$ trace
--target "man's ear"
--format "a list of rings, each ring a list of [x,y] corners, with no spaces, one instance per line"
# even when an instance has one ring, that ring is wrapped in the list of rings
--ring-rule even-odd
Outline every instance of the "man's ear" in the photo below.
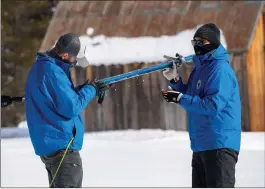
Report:
[[[69,58],[69,54],[67,53],[62,53],[62,57],[61,55],[62,59],[63,60],[67,60]]]

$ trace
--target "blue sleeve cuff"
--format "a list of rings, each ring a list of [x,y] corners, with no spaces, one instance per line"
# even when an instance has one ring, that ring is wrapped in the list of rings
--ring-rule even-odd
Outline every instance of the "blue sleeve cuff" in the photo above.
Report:
[[[177,84],[174,80],[170,80],[170,84],[169,82],[170,87],[174,89],[175,90],[177,90]]]
[[[171,80],[170,83],[170,87],[174,88],[173,89],[182,93],[185,94],[188,86],[186,85],[188,84],[183,84],[181,77],[180,80],[179,79],[176,83],[175,80]]]
[[[82,92],[81,93],[85,95],[83,96],[87,96],[92,99],[93,98],[96,96],[96,90],[94,86],[90,85],[86,85],[78,92]]]
[[[192,96],[185,94],[183,94],[180,99],[180,100],[179,104],[185,109],[187,109],[190,105],[192,100]]]

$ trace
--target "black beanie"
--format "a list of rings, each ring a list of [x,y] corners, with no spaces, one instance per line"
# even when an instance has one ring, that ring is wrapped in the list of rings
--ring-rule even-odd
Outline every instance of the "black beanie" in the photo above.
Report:
[[[198,29],[195,33],[194,37],[200,37],[209,41],[218,47],[220,44],[220,31],[216,25],[212,23],[209,23],[204,25],[199,28]]]
[[[68,53],[74,56],[77,56],[80,50],[81,45],[80,43],[79,36],[75,34],[71,33],[67,33],[69,34],[62,35],[59,39],[56,44],[56,47],[59,47],[60,51],[64,53]]]

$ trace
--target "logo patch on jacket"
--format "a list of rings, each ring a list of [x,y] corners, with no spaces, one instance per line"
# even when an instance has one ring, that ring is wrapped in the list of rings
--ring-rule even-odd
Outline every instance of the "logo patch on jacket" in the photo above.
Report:
[[[201,80],[198,80],[196,86],[196,87],[198,90],[201,86]]]

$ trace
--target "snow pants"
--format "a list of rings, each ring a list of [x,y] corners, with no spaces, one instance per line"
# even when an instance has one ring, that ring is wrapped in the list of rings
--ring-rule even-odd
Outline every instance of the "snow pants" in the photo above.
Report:
[[[54,188],[68,188],[72,187],[77,188],[81,188],[82,186],[83,175],[82,160],[78,151],[74,150],[68,150],[68,151],[59,169],[51,187]],[[66,150],[60,150],[48,156],[41,156],[41,159],[45,166],[48,173],[49,184],[51,183],[53,178],[62,158],[65,151]]]
[[[192,163],[192,188],[234,188],[235,182],[235,167],[238,160],[238,152],[231,149],[221,149],[211,150],[207,151],[193,152]]]

